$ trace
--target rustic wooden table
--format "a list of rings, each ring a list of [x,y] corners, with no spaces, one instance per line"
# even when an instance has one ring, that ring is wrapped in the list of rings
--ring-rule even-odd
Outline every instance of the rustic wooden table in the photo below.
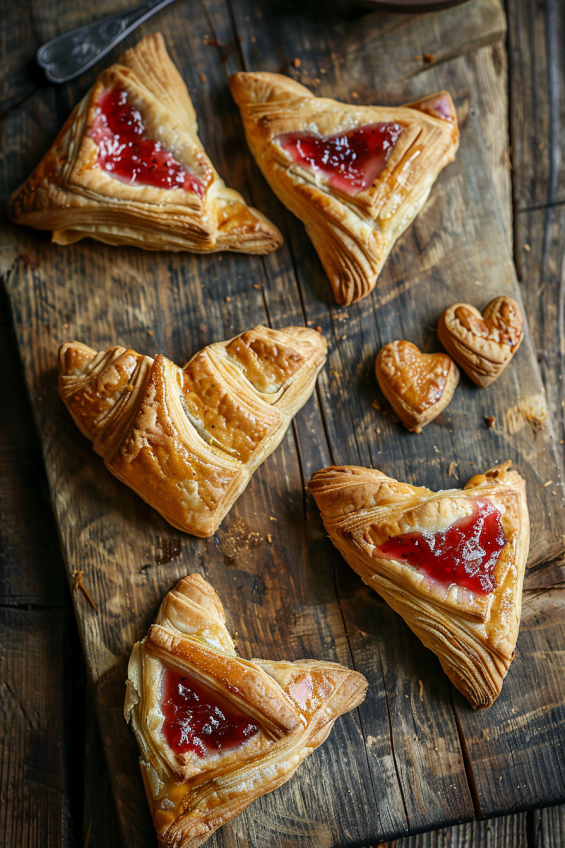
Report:
[[[1,371],[0,504],[2,551],[0,629],[2,636],[2,698],[1,838],[6,846],[120,845],[119,828],[93,707],[95,695],[88,682],[61,557],[38,441],[24,384],[7,299],[2,301],[0,344],[5,364]],[[565,10],[558,0],[507,0],[508,41],[495,10],[487,41],[461,41],[460,54],[443,50],[440,39],[434,52],[459,82],[465,79],[475,96],[508,240],[512,250],[553,419],[563,440],[565,328],[563,314],[563,251],[561,239],[565,181],[559,170],[564,143],[560,132],[565,110]],[[521,740],[518,715],[510,747],[491,740],[481,757],[520,761],[520,773],[530,775],[535,792],[525,790],[523,803],[513,787],[493,786],[494,774],[481,777],[484,805],[491,816],[521,808],[530,811],[396,841],[397,846],[544,846],[556,848],[565,844],[565,807],[531,810],[537,800],[546,804],[562,799],[557,772],[563,769],[563,750],[546,753],[546,739],[531,740],[532,724],[524,725],[524,748],[512,748]],[[22,135],[37,137],[43,150],[50,141],[40,135],[47,116],[33,105],[46,87],[32,69],[36,47],[60,31],[91,19],[94,5],[86,0],[66,4],[63,27],[50,6],[32,0],[20,6],[5,3],[0,26],[4,57],[0,85],[3,181],[13,189],[9,171],[11,136],[7,128],[20,120]],[[563,669],[551,652],[552,643],[563,647],[565,565],[559,560],[530,574],[524,605],[523,639],[544,669],[541,685],[551,687]],[[234,3],[231,12],[252,56],[268,47],[254,47],[254,4]],[[198,7],[208,22],[210,38],[228,24],[221,14],[225,4],[207,0]],[[14,261],[10,243],[0,243],[0,271],[8,282]],[[364,27],[361,10],[349,11],[341,4],[361,43]],[[535,759],[540,756],[555,757],[555,782]],[[71,107],[64,97],[57,100],[61,112],[54,123],[60,124]],[[113,11],[118,3],[96,3],[96,16]],[[562,713],[554,711],[552,733],[563,727]],[[296,43],[297,54],[317,49],[312,44]],[[472,744],[482,745],[471,726],[465,729]],[[422,25],[441,33],[441,24],[422,20]],[[151,27],[167,26],[166,12]],[[289,835],[280,845],[301,844]],[[418,830],[417,805],[411,830]],[[525,691],[523,708],[532,708]],[[556,696],[548,689],[547,702]],[[33,267],[34,255],[25,257]],[[349,41],[351,55],[357,45]],[[480,749],[470,753],[480,759]]]

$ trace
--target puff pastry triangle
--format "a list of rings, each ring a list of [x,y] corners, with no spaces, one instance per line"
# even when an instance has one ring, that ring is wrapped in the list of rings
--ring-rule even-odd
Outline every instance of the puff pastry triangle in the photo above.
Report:
[[[108,469],[163,515],[175,527],[198,536],[211,536],[246,486],[255,470],[278,446],[295,414],[309,397],[326,358],[326,343],[318,332],[302,327],[291,327],[278,331],[259,326],[230,340],[209,345],[193,357],[183,370],[160,354],[153,359],[118,346],[99,353],[79,342],[64,343],[59,351],[59,391],[81,432],[94,442],[94,450],[102,456]]]
[[[240,659],[227,629],[222,604],[212,587],[196,573],[182,580],[163,600],[156,624],[150,628],[148,636],[134,646],[129,664],[125,716],[131,723],[140,747],[141,770],[160,844],[174,848],[195,848],[207,839],[213,831],[245,809],[253,800],[290,780],[299,764],[326,739],[337,717],[359,705],[364,699],[368,683],[362,675],[337,664],[312,660],[289,662]]]
[[[454,159],[459,139],[456,114],[448,92],[439,92],[414,103],[397,108],[349,105],[327,98],[316,97],[304,86],[281,74],[259,73],[236,73],[230,80],[232,95],[240,108],[249,146],[265,177],[278,197],[304,224],[330,280],[338,303],[349,304],[367,295],[372,290],[392,246],[421,209],[439,172]]]
[[[520,620],[522,587],[529,545],[529,521],[524,481],[508,462],[472,478],[463,489],[436,492],[398,482],[379,471],[356,467],[331,467],[315,473],[309,483],[330,538],[351,567],[399,613],[424,644],[436,653],[446,673],[475,709],[488,708],[498,696],[514,654]]]
[[[258,211],[249,207],[237,192],[226,187],[218,175],[198,138],[196,116],[186,87],[168,53],[160,33],[147,36],[100,75],[96,83],[72,113],[47,154],[26,181],[11,197],[8,211],[13,222],[53,231],[53,242],[66,245],[88,236],[112,245],[132,245],[152,250],[209,252],[227,250],[249,253],[267,253],[283,243],[278,230]]]

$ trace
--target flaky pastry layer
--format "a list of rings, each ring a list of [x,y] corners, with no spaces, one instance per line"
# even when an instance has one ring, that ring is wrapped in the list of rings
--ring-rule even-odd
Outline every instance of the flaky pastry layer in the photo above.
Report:
[[[308,400],[326,358],[326,342],[317,331],[292,326],[279,331],[259,326],[232,339],[207,346],[192,358],[183,370],[160,354],[153,359],[118,346],[99,353],[78,342],[65,343],[59,351],[59,392],[82,433],[94,442],[94,450],[102,456],[108,469],[163,515],[175,527],[198,536],[211,536],[246,486],[257,467],[277,448],[297,410]]]
[[[67,245],[88,236],[111,245],[134,245],[145,249],[198,252],[229,251],[264,254],[276,249],[283,242],[280,233],[266,217],[246,204],[240,194],[224,185],[199,140],[196,116],[186,86],[168,54],[161,33],[147,36],[102,73],[93,87],[73,111],[51,148],[27,180],[10,198],[8,209],[13,222],[53,232],[53,242]],[[197,193],[179,188],[158,188],[136,183],[130,186],[98,165],[99,147],[89,133],[95,122],[100,96],[111,88],[124,91],[153,139],[174,156],[188,172],[198,178],[203,190],[202,199]]]
[[[316,97],[304,86],[280,74],[254,72],[234,74],[230,79],[232,94],[240,109],[250,149],[275,194],[304,224],[329,278],[338,304],[349,304],[369,294],[374,286],[390,250],[421,209],[440,171],[454,159],[459,140],[456,114],[449,93],[440,92],[403,107],[352,106],[327,98]],[[308,132],[324,138],[372,124],[390,122],[400,125],[402,131],[380,175],[364,190],[354,195],[332,187],[322,173],[295,163],[277,139],[289,132]]]
[[[350,466],[327,468],[315,473],[310,482],[310,488],[316,500],[329,536],[350,566],[398,612],[424,644],[436,653],[446,673],[475,709],[488,708],[500,693],[504,678],[513,659],[520,621],[522,588],[528,552],[530,531],[524,481],[508,462],[472,478],[463,489],[434,492],[397,481],[376,470]],[[378,547],[389,539],[409,532],[444,533],[455,521],[469,516],[477,499],[490,503],[499,511],[501,524],[507,541],[499,556],[494,575],[496,587],[490,594],[478,593],[456,583],[440,582],[423,570],[404,561],[383,556]]]
[[[197,848],[219,827],[244,810],[254,800],[288,781],[302,761],[326,739],[337,717],[362,703],[368,683],[360,674],[334,663],[309,660],[292,662],[240,659],[226,626],[222,604],[212,587],[196,573],[182,580],[163,600],[156,624],[150,628],[148,636],[134,646],[129,664],[125,713],[139,742],[141,771],[160,844],[172,848]],[[203,758],[191,750],[180,753],[170,748],[163,730],[162,681],[166,668],[179,671],[227,699],[254,722],[259,730],[234,749],[209,751]]]

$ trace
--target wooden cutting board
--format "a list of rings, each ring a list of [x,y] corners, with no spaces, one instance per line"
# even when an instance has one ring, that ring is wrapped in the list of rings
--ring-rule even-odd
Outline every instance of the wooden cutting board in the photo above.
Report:
[[[161,30],[190,91],[199,119],[201,137],[223,178],[280,226],[286,245],[268,257],[153,254],[84,242],[63,249],[50,244],[45,234],[8,227],[2,243],[4,276],[32,405],[42,441],[52,499],[70,579],[78,569],[99,610],[96,614],[81,593],[73,593],[125,844],[137,848],[156,844],[138,772],[136,743],[121,714],[127,661],[133,643],[144,635],[164,594],[185,574],[197,570],[213,583],[224,603],[242,655],[294,659],[312,656],[352,665],[368,677],[371,693],[358,711],[340,719],[326,744],[305,762],[294,781],[262,799],[211,838],[210,846],[364,845],[412,832],[565,798],[565,779],[556,748],[563,726],[563,682],[546,691],[538,685],[540,604],[530,611],[527,650],[521,650],[496,706],[477,717],[449,684],[438,663],[391,610],[348,569],[328,541],[305,485],[312,471],[332,462],[369,464],[410,483],[441,489],[458,484],[447,470],[453,461],[459,482],[500,460],[511,458],[526,479],[532,523],[531,565],[554,558],[563,550],[565,530],[561,468],[550,421],[543,419],[543,390],[529,334],[505,375],[489,390],[478,390],[464,377],[448,410],[417,437],[394,422],[376,384],[372,365],[379,347],[396,338],[407,338],[425,350],[439,350],[434,329],[447,304],[464,299],[482,308],[496,294],[520,296],[492,183],[466,52],[504,36],[504,16],[496,0],[474,0],[459,8],[419,18],[355,12],[313,4],[300,15],[283,4],[184,0],[164,11],[124,45],[150,31]],[[179,533],[109,474],[71,420],[56,392],[56,352],[61,341],[76,338],[98,349],[119,343],[151,355],[161,352],[181,364],[210,341],[228,338],[256,324],[321,326],[329,345],[329,359],[314,396],[296,418],[283,443],[260,469],[215,536],[205,541]],[[442,173],[418,219],[396,246],[371,297],[347,309],[335,307],[320,263],[301,225],[275,200],[250,157],[225,75],[242,68],[287,72],[322,93],[352,102],[398,104],[446,87],[458,108],[462,139],[457,161]],[[27,97],[2,120],[4,196],[27,176],[96,75],[93,71],[68,87],[28,90],[22,83],[12,98]],[[42,16],[42,40],[110,10],[93,3],[56,0]],[[525,681],[535,701],[521,702],[522,726],[511,725]],[[488,737],[490,765],[479,742],[492,727],[505,729]],[[484,416],[495,416],[495,427],[486,429]]]

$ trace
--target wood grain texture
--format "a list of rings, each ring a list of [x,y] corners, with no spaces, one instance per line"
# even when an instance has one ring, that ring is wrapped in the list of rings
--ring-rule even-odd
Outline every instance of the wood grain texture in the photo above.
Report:
[[[380,848],[537,848],[528,841],[527,820],[526,814],[519,814],[498,819],[471,823],[441,830],[405,838],[378,847]]]
[[[454,701],[464,735],[477,793],[477,803],[484,816],[499,815],[506,812],[537,807],[546,804],[564,803],[565,795],[565,704],[562,687],[565,676],[565,653],[557,649],[565,635],[565,593],[560,588],[527,593],[524,598],[521,625],[513,667],[505,682],[505,698],[499,698],[487,713],[470,713],[459,693],[455,693]]]
[[[565,807],[561,806],[537,811],[531,814],[532,821],[531,826],[531,844],[528,848],[558,848],[565,844]]]
[[[25,390],[16,345],[7,321],[0,320],[0,357],[4,365],[0,374],[0,492],[0,603],[6,605],[36,604],[61,606],[64,602],[64,576],[61,553],[48,492],[45,470],[27,396]]]
[[[528,481],[528,497],[532,521],[530,564],[555,556],[563,549],[564,514],[562,497],[556,507],[549,492],[538,485],[545,470],[561,477],[561,461],[553,439],[534,434],[520,411],[545,400],[532,349],[487,392],[478,392],[465,377],[448,409],[417,438],[403,431],[394,422],[372,375],[375,354],[384,343],[406,337],[424,351],[438,350],[435,329],[439,315],[448,304],[459,299],[482,307],[495,296],[504,293],[520,297],[489,171],[484,168],[485,147],[476,99],[472,98],[473,76],[463,58],[431,68],[420,75],[397,79],[386,75],[395,44],[389,33],[380,51],[352,53],[343,65],[333,46],[331,22],[320,16],[307,43],[310,53],[318,42],[320,54],[314,67],[307,57],[292,74],[303,81],[319,80],[315,92],[349,100],[351,80],[366,79],[365,87],[355,86],[358,102],[404,103],[446,86],[454,95],[462,130],[462,142],[456,161],[439,178],[424,211],[396,245],[370,299],[345,311],[330,305],[326,279],[301,225],[289,215],[280,216],[279,207],[256,177],[252,190],[255,201],[288,236],[293,255],[301,257],[297,269],[306,318],[312,326],[318,325],[331,340],[328,364],[320,379],[322,410],[335,462],[382,466],[391,475],[417,485],[423,483],[423,468],[429,488],[443,488],[453,484],[446,474],[451,460],[458,461],[458,478],[464,483],[475,467],[487,467],[503,457],[512,458]],[[265,34],[242,39],[241,47],[246,69],[274,70],[281,55],[291,56],[298,51],[291,19],[280,15]],[[256,33],[260,25],[248,0],[233,3],[236,26],[243,30],[248,17]],[[404,25],[401,39],[411,38],[414,51],[428,42],[421,17],[411,34]],[[486,434],[484,416],[495,416],[497,424]],[[386,418],[370,406],[374,398],[388,414]],[[341,378],[358,389],[351,399]],[[467,251],[462,248],[462,236],[473,248]],[[553,541],[547,548],[547,521]],[[331,73],[331,62],[336,58],[338,71]],[[469,439],[470,421],[476,438]],[[355,365],[345,372],[344,361]]]
[[[63,692],[61,688],[64,654],[65,612],[61,610],[21,610],[0,608],[0,641],[2,645],[0,660],[1,701],[0,714],[0,736],[2,743],[0,758],[0,789],[2,800],[0,807],[0,840],[3,845],[25,848],[46,848],[65,844],[67,836],[66,820],[68,801],[66,792],[62,746],[63,740]]]
[[[69,572],[80,566],[101,612],[97,617],[80,594],[75,597],[122,828],[130,845],[152,844],[152,832],[139,780],[133,739],[121,716],[126,660],[133,642],[145,632],[165,591],[189,570],[200,570],[215,586],[226,603],[242,654],[294,658],[311,655],[355,665],[371,679],[372,696],[357,716],[342,718],[325,746],[303,765],[299,778],[261,801],[214,837],[210,845],[348,845],[472,817],[473,811],[447,682],[438,665],[387,607],[364,589],[329,546],[313,505],[304,499],[304,484],[311,471],[331,460],[377,462],[411,481],[450,486],[446,468],[457,450],[472,474],[471,461],[484,464],[512,442],[502,430],[483,451],[481,442],[467,443],[456,427],[467,426],[469,408],[481,426],[469,385],[463,392],[454,427],[445,419],[416,446],[386,418],[381,421],[370,403],[376,392],[369,365],[387,333],[408,332],[433,348],[433,322],[440,298],[460,294],[451,288],[451,275],[465,281],[482,278],[484,259],[496,244],[492,285],[497,273],[513,291],[512,265],[500,246],[506,239],[485,165],[487,154],[474,95],[474,73],[464,58],[456,59],[407,78],[388,77],[395,42],[419,53],[444,49],[448,33],[455,40],[454,55],[468,50],[464,32],[476,43],[478,24],[489,23],[481,44],[501,36],[501,16],[497,4],[480,1],[465,7],[471,18],[435,17],[411,19],[397,33],[388,16],[365,17],[348,32],[333,26],[331,16],[308,10],[297,37],[290,18],[277,6],[267,27],[267,4],[233,4],[233,18],[219,1],[192,8],[189,24],[180,3],[160,15],[150,27],[162,29],[194,99],[205,145],[223,177],[285,228],[288,245],[268,259],[228,256],[211,261],[196,256],[150,256],[134,250],[119,252],[88,242],[60,251],[35,233],[13,230],[4,245],[13,314],[36,417],[40,427]],[[281,447],[258,473],[214,539],[196,540],[179,534],[105,472],[56,397],[54,362],[58,343],[72,336],[102,347],[120,341],[151,354],[159,350],[180,362],[213,339],[225,338],[262,320],[277,326],[305,321],[322,325],[331,341],[332,359],[320,393],[301,412]],[[244,67],[281,70],[297,55],[321,94],[324,84],[338,97],[399,102],[443,86],[454,90],[468,146],[438,185],[422,218],[402,242],[374,297],[346,313],[330,305],[328,284],[301,227],[270,196],[247,152],[237,112],[227,92],[225,73]],[[96,76],[94,70],[70,87],[40,90],[2,124],[8,188],[13,188],[39,158],[72,106]],[[511,448],[538,469],[552,463],[550,443],[522,428]],[[85,5],[60,3],[57,27],[76,25]],[[417,286],[430,295],[429,314],[417,315],[411,304]],[[372,36],[370,58],[354,49],[360,32]],[[481,192],[481,209],[462,220],[461,210],[474,210],[465,192]],[[527,380],[535,386],[540,382],[526,348]],[[545,514],[545,489],[535,497],[540,522]],[[43,9],[40,32],[56,34]],[[554,520],[546,533],[560,544]],[[451,260],[455,247],[463,255],[459,265]],[[420,274],[414,277],[414,256],[419,256]],[[226,47],[208,46],[213,35]],[[261,39],[252,33],[259,20]]]
[[[511,130],[512,158],[516,165],[513,176],[514,202],[516,211],[565,202],[565,175],[562,167],[565,144],[563,130],[565,123],[565,68],[563,52],[565,33],[565,8],[559,0],[542,0],[536,3],[525,0],[508,0],[509,37],[508,41],[511,100]]]

